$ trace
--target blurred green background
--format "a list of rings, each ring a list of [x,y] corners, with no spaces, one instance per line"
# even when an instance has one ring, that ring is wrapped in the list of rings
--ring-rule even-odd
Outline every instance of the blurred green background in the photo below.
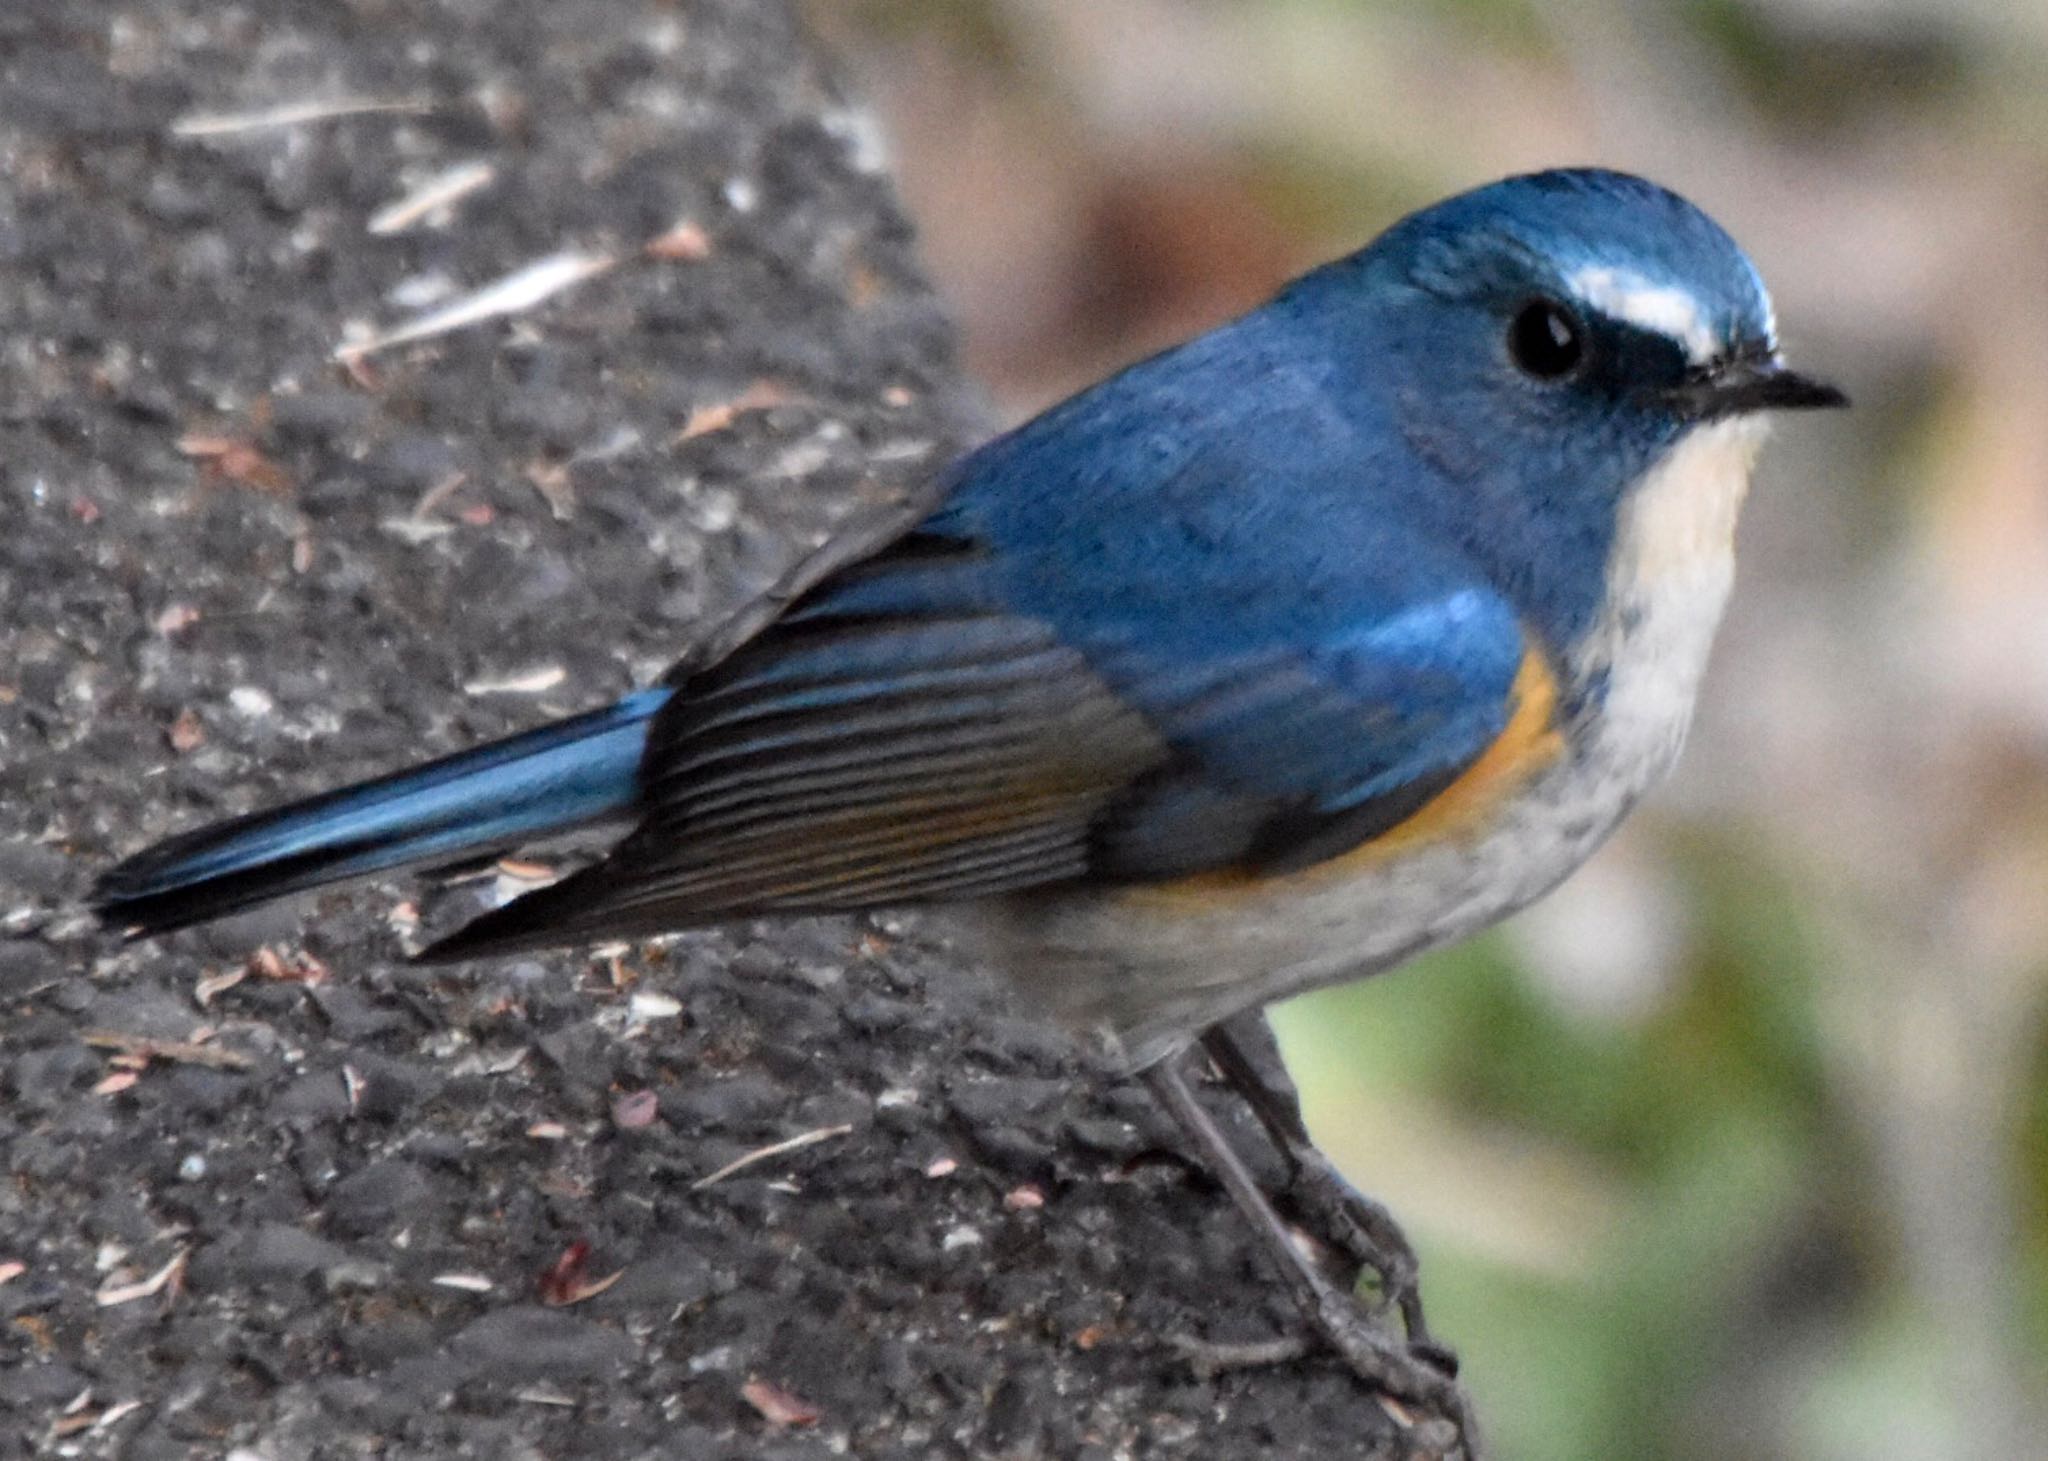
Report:
[[[1273,0],[816,0],[812,13],[874,98],[933,271],[962,321],[970,367],[1014,419],[1133,357],[1251,305],[1297,268],[1354,247],[1406,209],[1513,170],[1590,161],[1646,172],[1696,199],[1745,242],[1774,288],[1789,354],[1851,389],[1855,412],[1782,423],[1744,523],[1742,577],[1689,755],[1675,781],[1563,892],[1486,940],[1372,983],[1301,1000],[1276,1015],[1322,1142],[1419,1239],[1434,1321],[1461,1350],[1499,1450],[1509,1458],[2048,1458],[2048,657],[2048,6],[1962,0],[1705,0],[1701,3]]]

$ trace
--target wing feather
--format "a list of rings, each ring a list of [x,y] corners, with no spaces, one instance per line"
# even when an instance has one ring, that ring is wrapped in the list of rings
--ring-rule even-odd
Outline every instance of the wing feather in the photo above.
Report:
[[[1517,620],[1499,601],[1465,585],[1312,641],[1144,634],[1136,623],[1063,624],[1007,608],[988,589],[985,555],[920,536],[893,575],[887,555],[834,579],[726,661],[685,679],[656,722],[642,767],[642,823],[603,862],[484,916],[432,952],[447,957],[594,935],[664,931],[752,914],[839,911],[907,901],[985,896],[1082,878],[1142,883],[1218,869],[1279,870],[1345,850],[1409,816],[1478,759],[1510,719],[1513,677],[1529,649]]]
[[[764,912],[827,911],[1040,885],[1086,871],[1094,828],[1110,804],[1170,753],[1153,728],[1044,625],[972,615],[935,615],[921,620],[834,622],[822,636],[812,615],[784,653],[775,633],[680,689],[676,713],[657,722],[643,770],[645,817],[606,860],[473,922],[435,953],[450,956],[592,934],[665,930]]]

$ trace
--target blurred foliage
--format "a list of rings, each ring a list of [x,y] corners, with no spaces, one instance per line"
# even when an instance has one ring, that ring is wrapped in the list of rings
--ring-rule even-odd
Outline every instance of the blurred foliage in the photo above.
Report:
[[[1828,1100],[1805,990],[1817,975],[1816,950],[1781,887],[1745,855],[1696,846],[1692,892],[1702,929],[1677,997],[1639,1025],[1575,1018],[1529,985],[1508,942],[1495,937],[1421,961],[1396,976],[1307,996],[1276,1017],[1323,1142],[1367,1182],[1373,1158],[1342,1130],[1346,1113],[1366,1104],[1443,1103],[1512,1146],[1561,1149],[1592,1166],[1609,1203],[1596,1222],[1572,1229],[1575,1208],[1551,1216],[1543,1184],[1499,1184],[1486,1164],[1438,1169],[1442,1180],[1461,1184],[1445,1205],[1508,1203],[1539,1227],[1565,1226],[1571,1264],[1554,1276],[1485,1255],[1486,1238],[1460,1243],[1455,1232],[1424,1240],[1428,1298],[1441,1330],[1457,1337],[1509,1455],[1526,1458],[1649,1455],[1642,1437],[1682,1433],[1706,1335],[1734,1345],[1745,1322],[1786,1323],[1766,1290],[1808,1312],[1843,1302],[1843,1288],[1869,1259],[1858,1251],[1854,1142]]]
[[[1289,272],[1354,246],[1407,209],[1498,174],[1565,162],[1600,162],[1656,175],[1715,212],[1760,261],[1797,360],[1849,384],[1857,412],[1780,429],[1744,526],[1742,580],[1686,763],[1672,785],[1571,885],[1494,936],[1275,1012],[1320,1141],[1418,1237],[1432,1322],[1460,1348],[1501,1454],[1526,1461],[1589,1457],[1936,1460],[2048,1454],[2048,497],[2048,9],[1938,0],[1577,0],[817,0],[815,20],[860,67],[897,144],[899,173],[936,276],[963,318],[970,366],[1014,419],[1130,359],[1254,304]]]

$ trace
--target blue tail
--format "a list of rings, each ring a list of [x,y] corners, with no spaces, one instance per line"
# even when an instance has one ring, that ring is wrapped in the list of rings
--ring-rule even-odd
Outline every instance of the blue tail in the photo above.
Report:
[[[451,859],[502,849],[628,811],[638,797],[640,761],[651,719],[672,692],[656,688],[629,696],[616,704],[382,778],[186,833],[147,849],[102,874],[91,897],[101,920],[137,936],[160,933],[219,917],[293,892],[411,863]]]

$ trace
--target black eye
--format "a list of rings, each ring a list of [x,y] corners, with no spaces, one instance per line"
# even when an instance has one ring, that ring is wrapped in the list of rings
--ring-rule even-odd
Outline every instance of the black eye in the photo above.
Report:
[[[1537,379],[1554,380],[1568,375],[1580,365],[1585,353],[1583,329],[1572,313],[1563,305],[1549,298],[1536,298],[1519,308],[1509,327],[1508,346],[1511,357],[1520,369]]]

